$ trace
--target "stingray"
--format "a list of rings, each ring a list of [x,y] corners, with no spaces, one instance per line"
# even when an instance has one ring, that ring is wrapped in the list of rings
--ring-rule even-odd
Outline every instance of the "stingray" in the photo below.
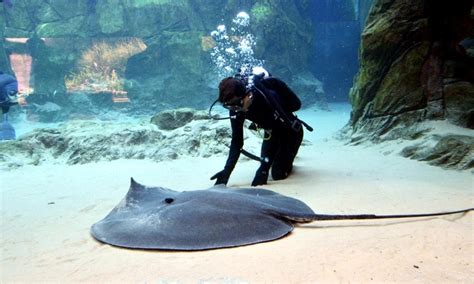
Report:
[[[203,250],[239,246],[275,240],[287,235],[294,229],[294,224],[311,222],[317,220],[364,219],[396,218],[407,217],[423,217],[466,212],[474,209],[438,213],[403,215],[372,215],[368,214],[352,215],[331,215],[317,214],[307,205],[300,200],[282,195],[272,191],[260,188],[229,188],[223,185],[212,187],[208,189],[178,192],[173,190],[161,187],[150,187],[139,184],[132,177],[130,188],[124,199],[103,219],[93,225],[91,229],[92,236],[101,242],[120,247],[140,249],[180,250],[184,251]]]

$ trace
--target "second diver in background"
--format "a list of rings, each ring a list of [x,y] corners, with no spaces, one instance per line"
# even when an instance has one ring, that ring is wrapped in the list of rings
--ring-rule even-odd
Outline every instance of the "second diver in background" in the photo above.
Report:
[[[8,120],[8,113],[11,106],[18,104],[18,82],[15,77],[9,74],[4,73],[0,70],[0,107],[2,111],[3,120],[0,126],[0,140],[15,140],[16,136],[15,130]]]

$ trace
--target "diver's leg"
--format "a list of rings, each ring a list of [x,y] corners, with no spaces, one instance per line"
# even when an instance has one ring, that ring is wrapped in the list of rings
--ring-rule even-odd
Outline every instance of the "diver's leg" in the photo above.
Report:
[[[280,146],[275,156],[272,166],[271,172],[273,180],[279,180],[287,178],[291,172],[293,167],[293,163],[303,139],[303,131],[302,129],[298,132],[291,131],[285,135],[281,135]]]
[[[262,160],[260,166],[256,172],[255,177],[252,183],[253,186],[259,185],[266,184],[268,178],[269,170],[272,164],[276,153],[279,147],[279,140],[280,140],[278,132],[273,131],[268,139],[264,139],[261,149],[261,156]]]

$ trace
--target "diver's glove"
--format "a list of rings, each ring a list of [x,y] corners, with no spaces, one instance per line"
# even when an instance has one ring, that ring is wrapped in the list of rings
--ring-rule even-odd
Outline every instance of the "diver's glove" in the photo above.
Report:
[[[215,185],[222,184],[226,185],[229,179],[231,172],[231,170],[224,168],[225,169],[217,173],[210,178],[210,180],[212,180],[216,179]]]
[[[257,170],[256,174],[252,182],[251,186],[255,186],[267,184],[268,174],[268,172],[264,170],[259,170],[261,169]]]

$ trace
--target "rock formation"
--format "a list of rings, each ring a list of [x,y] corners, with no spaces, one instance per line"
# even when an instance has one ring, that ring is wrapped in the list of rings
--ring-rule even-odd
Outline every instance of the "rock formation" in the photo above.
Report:
[[[35,103],[53,102],[64,108],[66,112],[77,107],[68,96],[64,78],[77,70],[77,65],[83,51],[94,43],[102,41],[115,42],[119,39],[139,38],[146,44],[146,50],[129,58],[124,75],[125,89],[131,102],[130,110],[150,114],[158,110],[182,107],[205,108],[215,99],[218,80],[213,72],[209,56],[209,34],[221,23],[228,24],[239,11],[246,10],[251,15],[253,32],[258,38],[256,54],[268,63],[267,68],[286,81],[297,91],[301,90],[303,99],[307,104],[325,101],[320,84],[314,76],[310,76],[308,59],[312,54],[311,48],[312,32],[307,8],[309,1],[298,0],[292,1],[227,1],[179,0],[174,1],[152,0],[117,1],[108,0],[98,1],[60,0],[52,1],[30,0],[15,0],[12,8],[1,8],[5,26],[3,38],[27,38],[27,44],[9,41],[2,42],[7,54],[19,53],[32,55],[33,61],[31,80],[34,91],[28,99]],[[5,54],[1,51],[0,64],[5,65],[2,61]],[[304,74],[304,81],[299,77]]]
[[[429,120],[446,120],[455,125],[469,129],[474,129],[474,58],[463,43],[471,41],[474,35],[472,0],[446,1],[401,0],[376,0],[371,10],[363,33],[360,54],[360,68],[355,84],[350,93],[350,98],[353,108],[350,124],[350,130],[353,141],[371,140],[377,142],[398,139],[413,139],[413,133],[429,133],[429,129],[423,129],[422,122]],[[465,154],[456,156],[457,163],[450,159],[438,159],[435,164],[458,168],[472,168],[474,164],[472,139],[459,137],[454,135],[438,138],[426,134],[421,136],[427,139],[434,138],[437,142],[434,147],[427,146],[433,153],[442,148]],[[425,154],[417,154],[413,147],[403,153],[407,156],[417,158],[426,156],[426,149],[422,149]],[[467,136],[473,136],[472,131],[467,131]]]
[[[175,159],[181,156],[206,157],[217,154],[225,154],[228,150],[225,142],[230,140],[230,129],[227,121],[216,121],[204,119],[202,113],[188,109],[177,112],[183,115],[187,113],[191,117],[185,124],[178,126],[174,125],[172,130],[162,130],[146,119],[127,121],[104,121],[76,120],[63,124],[56,128],[39,128],[13,141],[0,142],[0,164],[2,169],[10,169],[27,165],[40,165],[44,163],[75,164],[122,159],[147,159],[157,161]]]

